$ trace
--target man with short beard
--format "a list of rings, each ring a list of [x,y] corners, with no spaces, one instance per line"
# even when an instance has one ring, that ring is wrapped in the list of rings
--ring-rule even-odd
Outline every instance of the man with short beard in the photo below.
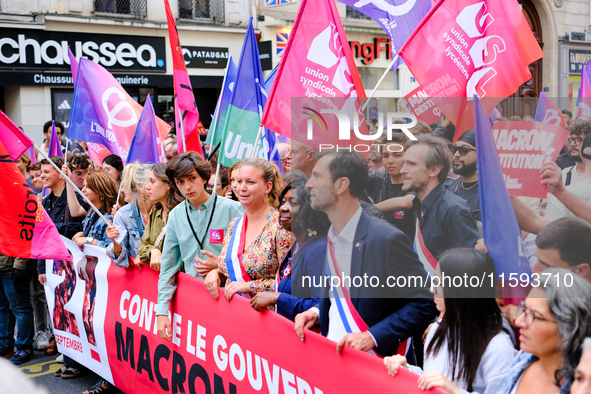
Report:
[[[474,220],[481,221],[481,216],[479,202],[478,177],[476,160],[475,137],[475,131],[472,129],[461,136],[453,148],[453,172],[459,176],[447,189],[465,200],[469,206]]]
[[[403,159],[404,165],[400,171],[403,179],[403,191],[416,193],[416,197],[413,201],[415,217],[418,219],[415,234],[415,247],[420,248],[421,255],[426,256],[422,261],[428,272],[434,273],[431,256],[436,260],[447,250],[454,248],[474,248],[479,237],[478,229],[467,204],[463,199],[443,188],[443,184],[447,178],[451,166],[452,156],[448,147],[443,139],[429,135],[417,135],[417,141],[407,142]]]
[[[591,130],[591,122],[579,119],[572,122],[568,129],[570,131],[570,135],[567,141],[570,143],[570,157],[575,164],[572,165],[565,168],[563,166],[562,177],[564,187],[575,183],[584,179],[585,169],[585,163],[580,154],[581,145],[585,137]]]

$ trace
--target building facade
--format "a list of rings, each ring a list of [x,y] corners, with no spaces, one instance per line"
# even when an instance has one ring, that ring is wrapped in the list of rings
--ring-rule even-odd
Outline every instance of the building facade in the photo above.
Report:
[[[67,124],[73,89],[67,53],[68,45],[77,57],[85,56],[104,66],[116,76],[127,91],[142,104],[149,92],[159,116],[170,120],[173,96],[172,63],[163,1],[133,0],[0,0],[0,108],[37,142],[42,142],[42,125],[49,119],[59,120]],[[201,118],[206,128],[210,122],[222,82],[227,58],[230,54],[238,61],[246,27],[250,16],[254,18],[263,68],[267,74],[279,63],[301,2],[297,0],[169,0],[177,25]],[[515,98],[535,98],[543,91],[548,97],[556,97],[561,108],[576,112],[576,99],[580,85],[582,65],[591,59],[591,9],[588,0],[518,0],[526,19],[545,54],[544,58],[531,64],[532,79],[523,84],[515,94]],[[388,38],[378,25],[360,12],[337,1],[337,7],[367,94],[373,88],[391,60]],[[409,72],[403,66],[396,72],[391,72],[378,91],[376,97],[398,97],[407,94],[418,86]],[[505,104],[503,114],[507,116],[533,114],[535,102],[528,106],[526,100],[515,100],[514,104]]]
[[[68,52],[68,46],[77,58],[84,56],[104,66],[115,76],[130,95],[142,104],[150,93],[157,115],[172,122],[173,92],[172,61],[163,1],[133,0],[65,0],[57,2],[48,0],[28,1],[0,0],[0,108],[38,144],[43,141],[42,126],[47,120],[54,119],[68,125],[73,89]],[[204,125],[208,127],[221,86],[228,55],[239,56],[247,24],[253,10],[248,0],[169,0],[175,18],[198,108]]]

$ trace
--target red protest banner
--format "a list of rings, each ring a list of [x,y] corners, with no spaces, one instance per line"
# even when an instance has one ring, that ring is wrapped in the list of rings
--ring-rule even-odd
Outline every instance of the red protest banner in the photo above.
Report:
[[[405,96],[405,98],[411,111],[418,119],[427,123],[427,124],[431,124],[435,122],[443,116],[441,109],[436,105],[433,99],[429,98],[420,86]]]
[[[570,132],[565,129],[551,124],[532,121],[501,121],[494,123],[492,132],[509,195],[546,198],[547,194],[547,186],[541,184],[539,170],[545,162],[555,161]]]
[[[171,305],[172,342],[164,341],[157,333],[155,309],[157,301],[158,272],[148,269],[126,269],[115,266],[101,247],[85,246],[83,254],[71,240],[63,239],[73,256],[72,262],[47,260],[47,300],[54,322],[59,350],[113,383],[125,393],[241,393],[306,394],[380,392],[389,390],[411,394],[422,393],[417,384],[417,375],[402,368],[396,377],[389,376],[381,358],[345,347],[342,355],[336,355],[336,343],[308,330],[305,342],[301,342],[294,331],[292,322],[271,311],[255,312],[245,298],[236,295],[230,303],[222,296],[216,302],[204,288],[203,281],[183,273],[178,276],[177,289]],[[445,393],[436,388],[432,393]]]

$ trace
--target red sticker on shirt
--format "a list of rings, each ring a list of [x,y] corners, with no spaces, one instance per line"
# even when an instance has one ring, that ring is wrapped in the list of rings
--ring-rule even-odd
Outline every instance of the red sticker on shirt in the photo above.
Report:
[[[224,230],[222,229],[217,230],[215,229],[210,229],[210,234],[209,236],[210,244],[221,244],[223,243],[224,235]]]
[[[395,211],[393,215],[394,219],[404,219],[405,211]]]

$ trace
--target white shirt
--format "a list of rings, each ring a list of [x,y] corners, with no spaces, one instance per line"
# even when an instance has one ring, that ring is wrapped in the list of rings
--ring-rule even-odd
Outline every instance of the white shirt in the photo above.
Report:
[[[562,170],[562,179],[563,185],[565,185],[566,187],[565,181],[566,183],[567,174],[570,170],[571,172],[571,180],[570,184],[573,184],[583,180],[585,175],[585,172],[581,173],[579,173],[576,164],[575,166],[569,167],[566,168]]]
[[[362,211],[360,206],[337,237],[334,226],[331,226],[328,232],[328,238],[333,247],[337,264],[341,272],[345,277],[350,276],[353,244],[355,235]],[[329,324],[327,338],[336,342],[340,341],[347,333],[344,325],[341,320],[339,312],[333,297],[330,297],[331,305],[329,309]],[[319,309],[313,306],[312,310],[319,316]],[[375,338],[370,334],[376,344]]]
[[[489,394],[496,394],[502,391],[504,381],[510,370],[514,357],[517,353],[509,336],[505,331],[501,330],[488,344],[479,364],[476,375],[473,382],[472,393]],[[455,385],[461,389],[462,394],[467,394],[467,383],[462,379],[459,381],[452,379],[447,340],[445,340],[440,350],[436,353],[432,353],[427,357],[426,350],[433,339],[439,325],[437,321],[431,328],[427,336],[424,347],[424,365],[422,369],[416,366],[408,365],[409,370],[420,375],[429,371],[439,371],[451,381]]]

